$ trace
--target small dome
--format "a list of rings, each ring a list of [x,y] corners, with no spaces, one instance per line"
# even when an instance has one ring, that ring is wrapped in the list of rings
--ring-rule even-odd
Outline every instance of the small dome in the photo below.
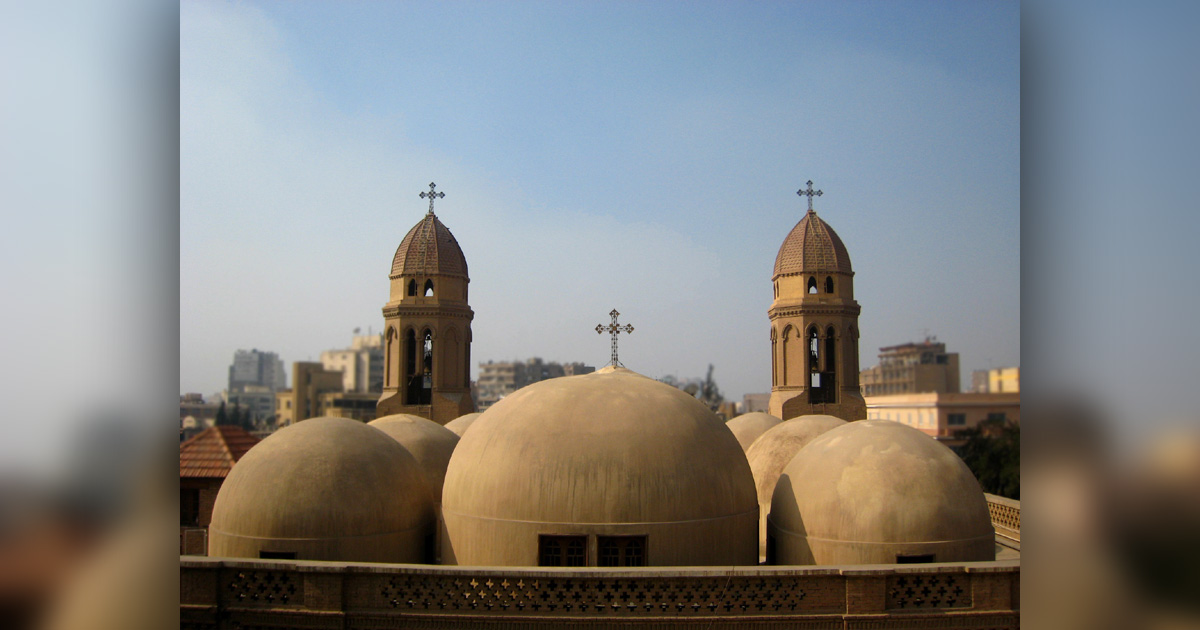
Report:
[[[405,414],[397,414],[381,417],[367,424],[386,433],[402,445],[417,461],[421,467],[435,501],[440,503],[446,469],[452,454],[459,440],[458,435],[433,421],[417,416]]]
[[[849,253],[841,240],[831,227],[810,210],[791,231],[785,239],[779,250],[775,264],[773,279],[781,276],[802,273],[826,272],[853,274]]]
[[[468,277],[467,266],[463,253],[452,233],[433,213],[431,211],[406,234],[395,254],[390,278],[394,279],[403,276],[431,276],[435,275]]]
[[[842,419],[826,415],[805,415],[779,423],[763,433],[747,450],[747,457],[755,482],[760,509],[759,554],[765,554],[767,518],[770,510],[773,493],[777,482],[786,465],[791,461],[798,451],[823,433],[847,423]]]
[[[308,560],[387,562],[422,562],[426,557],[426,539],[433,526],[433,502],[418,463],[408,451],[384,433],[355,420],[325,417],[305,420],[279,430],[253,447],[235,464],[220,489],[214,505],[209,534],[209,555],[228,557],[291,557]]]
[[[768,524],[768,560],[778,564],[844,564],[921,562],[954,562],[994,560],[994,532],[984,494],[972,473],[955,453],[919,430],[888,420],[861,420],[828,431],[802,448],[785,468],[774,490]]]
[[[481,414],[480,412],[472,412],[459,417],[447,423],[444,427],[453,432],[461,438],[475,421]]]
[[[441,546],[449,564],[529,566],[539,564],[539,546],[546,535],[573,536],[585,541],[586,549],[597,549],[602,537],[644,537],[644,565],[744,565],[756,563],[754,539],[758,513],[750,470],[734,437],[705,405],[683,391],[622,368],[609,367],[591,374],[550,379],[520,389],[486,409],[460,441],[447,471],[443,500],[446,539]],[[588,553],[585,564],[602,564]]]
[[[781,423],[781,419],[766,413],[758,412],[753,412],[738,416],[728,421],[726,425],[733,433],[742,449],[746,451],[759,436],[773,427]]]

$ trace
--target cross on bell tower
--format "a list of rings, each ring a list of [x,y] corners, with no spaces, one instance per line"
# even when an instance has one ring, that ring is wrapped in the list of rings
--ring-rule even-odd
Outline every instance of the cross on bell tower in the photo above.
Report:
[[[809,180],[807,183],[807,190],[803,189],[798,190],[797,193],[801,197],[808,196],[808,212],[814,212],[813,203],[813,196],[820,196],[824,193],[820,190],[813,191],[813,181]]]
[[[618,324],[618,318],[620,314],[615,308],[610,312],[611,322],[609,325],[598,324],[595,329],[599,335],[606,331],[610,333],[611,337],[611,364],[615,367],[623,367],[618,358],[618,334],[622,332],[629,334],[633,333],[634,327],[628,324],[622,326]]]
[[[428,192],[424,192],[419,193],[419,197],[423,199],[428,197],[429,201],[429,207],[428,214],[434,214],[434,202],[435,198],[444,198],[444,192],[435,192],[436,184],[432,182],[429,185],[430,189]]]

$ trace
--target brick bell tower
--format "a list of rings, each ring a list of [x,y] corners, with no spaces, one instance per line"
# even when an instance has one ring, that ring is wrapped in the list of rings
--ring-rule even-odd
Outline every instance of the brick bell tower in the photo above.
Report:
[[[434,199],[444,197],[431,182],[429,191],[420,193],[420,198],[429,198],[429,209],[424,218],[409,230],[396,251],[390,273],[390,298],[383,308],[385,360],[383,394],[377,405],[377,417],[400,413],[422,416],[443,425],[460,416],[475,411],[469,380],[472,311],[467,302],[469,280],[465,258],[455,238],[434,213]]]
[[[850,421],[866,419],[866,406],[859,387],[858,318],[862,307],[854,300],[851,261],[844,244],[830,226],[817,216],[813,208],[813,197],[822,195],[822,191],[814,191],[810,180],[798,194],[808,197],[809,210],[786,237],[778,252],[773,274],[774,300],[769,310],[772,369],[772,391],[769,403],[769,413],[785,420],[803,415],[824,414]]]

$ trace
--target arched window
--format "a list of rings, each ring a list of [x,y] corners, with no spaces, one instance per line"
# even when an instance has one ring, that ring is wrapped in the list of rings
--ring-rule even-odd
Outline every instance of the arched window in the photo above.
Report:
[[[404,365],[403,378],[407,380],[404,400],[405,404],[415,404],[420,395],[419,379],[420,375],[417,371],[416,337],[414,332],[411,328],[405,333],[404,350]]]
[[[817,281],[815,277],[810,276],[808,281],[807,290],[808,294],[818,294]]]
[[[831,276],[827,276],[825,280],[825,293],[830,294],[834,293],[834,284],[833,280]]]
[[[824,372],[832,373],[835,372],[836,340],[836,336],[835,329],[831,326],[826,330],[825,349],[825,359]]]
[[[408,289],[407,294],[409,296],[417,296],[417,284],[415,279],[411,279],[408,285]]]
[[[425,282],[424,289],[424,297],[430,297],[434,295],[434,287],[433,282],[430,278]]]
[[[820,373],[819,354],[820,347],[817,328],[813,326],[807,330],[808,362],[808,371],[812,374]]]
[[[394,342],[396,335],[395,328],[389,327],[386,334],[385,362],[384,365],[384,385],[389,387],[391,383],[393,356]]]

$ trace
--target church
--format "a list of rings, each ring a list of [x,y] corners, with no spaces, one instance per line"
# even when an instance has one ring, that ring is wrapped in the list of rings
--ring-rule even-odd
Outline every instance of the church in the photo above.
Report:
[[[664,625],[854,627],[869,619],[889,627],[1018,627],[1019,560],[997,560],[997,549],[1019,550],[1019,503],[986,495],[959,456],[916,429],[889,421],[868,420],[858,381],[858,317],[849,252],[833,228],[817,215],[812,200],[822,194],[810,180],[800,192],[809,210],[782,240],[771,279],[774,300],[768,313],[772,387],[768,414],[750,414],[724,423],[692,395],[621,366],[617,361],[596,373],[535,382],[475,415],[470,390],[471,311],[467,260],[455,237],[434,213],[434,201],[445,196],[430,183],[428,212],[402,239],[391,264],[389,301],[384,305],[385,372],[377,419],[369,423],[340,418],[315,418],[284,428],[256,445],[233,467],[217,495],[208,534],[208,558],[181,556],[181,627],[392,627],[462,625],[556,626]]]

